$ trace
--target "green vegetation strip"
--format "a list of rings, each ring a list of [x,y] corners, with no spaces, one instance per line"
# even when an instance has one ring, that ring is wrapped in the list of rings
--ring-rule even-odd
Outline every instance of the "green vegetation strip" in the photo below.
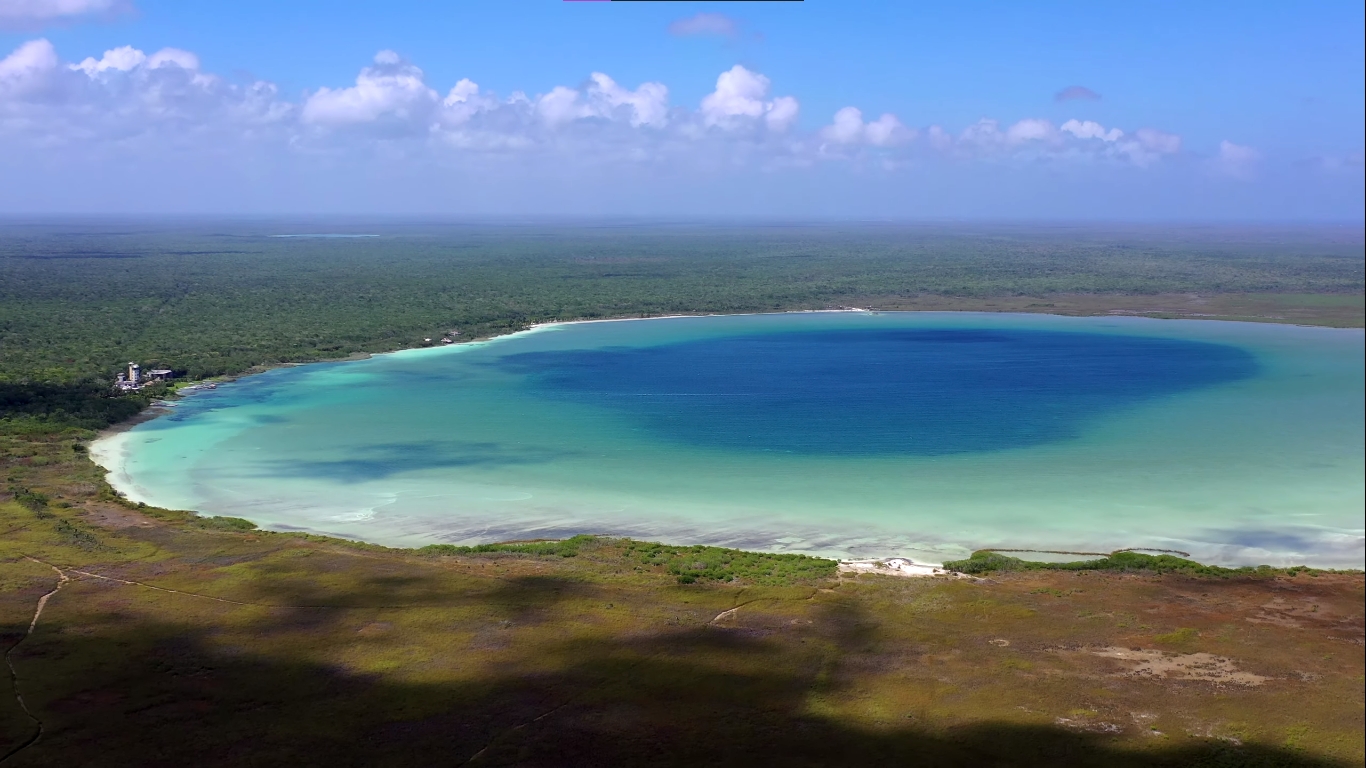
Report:
[[[1171,555],[1149,555],[1131,551],[1117,551],[1099,559],[1068,562],[1045,562],[1029,561],[990,550],[980,550],[973,553],[969,559],[945,562],[943,568],[966,574],[979,574],[1015,571],[1106,571],[1168,573],[1223,577],[1257,575],[1293,575],[1299,573],[1313,574],[1322,571],[1304,566],[1281,568],[1265,565],[1231,568],[1209,565]]]
[[[680,546],[581,535],[562,540],[499,543],[468,546],[452,545],[429,545],[416,550],[423,555],[443,556],[509,553],[548,557],[575,557],[585,545],[618,543],[622,544],[621,557],[639,571],[662,571],[675,577],[679,584],[714,582],[739,582],[768,586],[779,586],[816,580],[836,576],[838,566],[837,561],[800,554],[781,554],[754,552],[704,545]]]

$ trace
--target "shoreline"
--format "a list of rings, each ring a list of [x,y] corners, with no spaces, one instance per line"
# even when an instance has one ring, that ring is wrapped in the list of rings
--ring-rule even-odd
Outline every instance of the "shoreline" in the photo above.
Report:
[[[100,430],[88,445],[93,445],[95,442],[127,432],[139,425],[153,420],[173,411],[173,408],[152,404],[128,419]]]
[[[586,324],[695,318],[748,317],[807,314],[941,314],[1038,316],[1075,319],[1098,318],[1176,322],[1195,321],[1214,324],[1260,325],[1319,329],[1333,331],[1366,333],[1366,328],[1346,327],[1260,320],[1229,319],[1209,316],[1163,317],[1125,312],[1098,314],[1067,314],[1052,312],[996,311],[974,309],[946,310],[883,310],[874,308],[843,307],[831,309],[782,310],[767,312],[751,312],[654,315],[643,317],[631,316],[547,321],[533,324],[515,331],[453,343],[406,347],[380,352],[358,352],[342,357],[300,362],[294,361],[254,366],[241,372],[197,380],[186,380],[183,386],[178,385],[170,397],[179,399],[182,389],[209,383],[225,383],[283,368],[362,361],[385,355],[407,354],[421,351],[458,349],[510,339],[521,335],[546,331],[557,327]],[[110,436],[170,412],[172,408],[151,405],[132,418],[98,431],[95,440]],[[153,408],[160,411],[150,416],[144,415]]]
[[[506,333],[449,344],[416,346],[380,352],[358,352],[342,357],[302,362],[294,361],[254,366],[241,372],[178,383],[175,389],[166,400],[178,399],[190,395],[181,391],[208,383],[226,383],[284,368],[363,361],[386,355],[395,355],[434,350],[451,350],[500,341],[561,326],[596,323],[696,318],[764,316],[772,315],[833,313],[880,313],[876,310],[857,308],[840,308],[824,310],[791,310],[768,312],[655,315],[646,317],[621,317],[547,321]],[[172,412],[174,408],[153,404],[126,420],[97,431],[90,444],[126,432],[141,424]],[[1045,313],[1002,313],[997,314],[1049,314]],[[976,313],[972,309],[963,313]]]
[[[533,324],[515,331],[448,345],[427,345],[373,353],[355,353],[342,358],[309,362],[290,362],[258,367],[236,374],[194,382],[186,381],[173,396],[178,399],[184,390],[196,384],[211,381],[228,382],[277,369],[327,363],[356,362],[384,355],[412,354],[427,351],[465,349],[530,334],[547,332],[558,327],[595,323],[613,323],[640,320],[667,320],[812,315],[872,314],[905,315],[955,315],[1069,318],[1077,321],[1102,319],[1108,316],[1084,316],[1037,312],[986,312],[970,310],[897,310],[883,311],[854,307],[843,307],[835,309],[739,313],[677,314],[644,317],[614,317],[552,321]],[[99,431],[89,443],[89,458],[104,471],[106,481],[127,500],[160,507],[144,495],[124,470],[128,459],[126,439],[118,439],[138,426],[175,410],[154,404],[128,419]],[[1215,325],[1260,326],[1289,326],[1344,331],[1360,335],[1363,329],[1279,323],[1250,323],[1246,321],[1200,318],[1214,321]],[[885,555],[875,559],[885,561],[901,558],[915,565],[934,569],[940,567],[918,557],[911,561],[901,550],[883,550]],[[875,551],[861,556],[836,556],[831,558],[851,565],[861,561],[868,564]],[[1108,319],[1123,320],[1125,324],[1179,318],[1154,318],[1110,315]],[[631,538],[641,537],[642,533],[631,532]],[[318,530],[319,535],[337,535]]]

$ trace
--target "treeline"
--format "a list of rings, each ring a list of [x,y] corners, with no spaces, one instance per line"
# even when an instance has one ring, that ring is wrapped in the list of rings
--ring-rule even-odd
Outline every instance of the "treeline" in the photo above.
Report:
[[[677,313],[726,313],[821,308],[877,297],[1046,295],[1051,293],[1274,292],[1359,294],[1363,289],[1363,242],[1357,229],[1253,231],[891,226],[483,226],[333,222],[173,223],[108,222],[0,225],[0,381],[10,383],[3,419],[25,423],[100,424],[142,405],[97,391],[129,360],[183,371],[190,378],[239,373],[261,365],[329,359],[414,346],[457,330],[461,340],[485,337],[550,320]],[[381,237],[358,239],[277,238],[272,233],[319,231],[368,231]]]
[[[90,381],[67,383],[17,383],[0,381],[0,434],[33,435],[57,432],[73,429],[95,431],[130,418],[145,408],[155,398],[157,391],[147,390],[131,393],[116,393],[108,382]]]

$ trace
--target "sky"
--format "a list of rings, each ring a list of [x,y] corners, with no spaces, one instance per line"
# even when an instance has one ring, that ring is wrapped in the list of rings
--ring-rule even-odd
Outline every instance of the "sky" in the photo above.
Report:
[[[887,219],[1362,221],[1366,116],[1362,2],[921,3],[837,0],[794,2],[444,2],[316,0],[0,0],[0,214],[396,214],[474,216],[820,217]]]

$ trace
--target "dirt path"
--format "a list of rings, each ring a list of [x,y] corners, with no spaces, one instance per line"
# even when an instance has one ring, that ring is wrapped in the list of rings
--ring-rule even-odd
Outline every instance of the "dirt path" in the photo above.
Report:
[[[9,655],[33,632],[49,599],[68,584],[79,579],[73,579],[71,575],[110,582],[122,585],[140,587],[166,593],[194,597],[237,606],[271,608],[343,608],[343,606],[300,606],[246,602],[161,587],[141,582],[113,577],[74,568],[63,568],[29,556],[25,556],[29,561],[52,568],[59,578],[55,588],[40,598],[27,633],[6,652],[5,656],[15,688],[16,696],[24,712],[35,724],[35,734],[0,758],[2,764],[23,750],[37,743],[43,733],[41,721],[30,712],[19,695],[17,674]],[[477,762],[488,750],[508,736],[556,714],[575,703],[589,693],[615,680],[620,675],[611,675],[533,719],[501,731],[481,749],[466,760],[465,764]],[[804,598],[776,597],[759,597],[739,601],[743,591],[735,596],[739,602],[734,607],[720,613],[702,626],[709,627],[736,615],[742,607],[758,602],[795,600],[807,601],[815,599],[822,590],[814,590]],[[623,674],[628,677],[634,669],[655,656],[653,655],[631,665]],[[376,606],[382,608],[391,608],[395,606]]]
[[[31,712],[24,700],[20,688],[18,675],[11,655],[28,637],[32,635],[49,600],[72,580],[60,569],[31,557],[25,557],[30,561],[51,567],[57,574],[58,580],[53,590],[46,593],[39,598],[33,616],[25,634],[6,651],[4,656],[9,672],[16,700],[24,714],[33,722],[35,729],[31,737],[13,748],[0,758],[0,763],[6,762],[20,752],[38,742],[43,734],[43,722]]]
[[[287,608],[300,607],[323,607],[321,606],[280,606],[236,601],[212,596],[159,587],[145,583],[120,579],[75,569],[67,569],[72,573],[125,585],[137,586],[166,593],[183,595],[235,605],[250,607],[283,607]],[[61,573],[63,571],[52,566]]]

